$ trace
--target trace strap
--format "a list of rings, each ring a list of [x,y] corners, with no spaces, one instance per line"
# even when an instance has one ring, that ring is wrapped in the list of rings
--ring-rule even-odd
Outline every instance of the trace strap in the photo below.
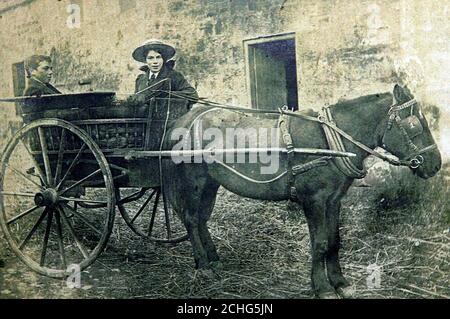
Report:
[[[293,162],[295,153],[293,151],[294,147],[291,135],[289,131],[289,117],[285,116],[280,109],[280,114],[278,122],[278,125],[283,142],[287,150],[287,161],[286,165],[287,175],[287,183],[289,196],[292,198],[295,198],[297,194],[295,186],[295,182],[294,177],[292,170]]]

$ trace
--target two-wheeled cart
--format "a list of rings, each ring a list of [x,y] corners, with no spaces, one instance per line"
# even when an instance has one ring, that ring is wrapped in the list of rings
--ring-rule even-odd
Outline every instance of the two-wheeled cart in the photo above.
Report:
[[[91,92],[84,93],[3,99],[3,101],[16,103],[24,124],[8,142],[1,157],[0,186],[0,224],[6,239],[14,252],[25,264],[40,274],[58,278],[68,275],[68,266],[75,264],[82,270],[89,266],[104,249],[112,232],[116,205],[128,227],[137,234],[148,240],[156,242],[175,243],[188,239],[185,230],[179,221],[173,218],[172,212],[161,191],[160,176],[160,157],[142,158],[134,156],[141,151],[159,151],[166,126],[189,110],[189,102],[182,99],[153,98],[148,104],[138,105],[117,101],[114,92]]]

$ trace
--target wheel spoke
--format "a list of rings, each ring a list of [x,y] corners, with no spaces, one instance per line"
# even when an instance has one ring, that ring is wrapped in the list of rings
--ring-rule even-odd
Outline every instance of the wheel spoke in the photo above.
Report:
[[[62,129],[58,154],[57,164],[53,184],[56,185],[61,174],[63,160],[65,145],[65,134],[66,130],[64,129]]]
[[[168,209],[168,205],[166,197],[163,194],[163,205],[165,217],[165,221],[168,239],[172,238],[171,237],[171,231],[170,218]]]
[[[43,189],[43,187],[24,174],[8,164],[6,164],[6,167],[10,168],[13,172],[22,177],[25,179],[38,187],[40,188],[38,189]]]
[[[80,241],[76,235],[72,225],[70,223],[66,216],[65,217],[64,211],[62,211],[58,209],[63,220],[66,224],[68,228],[69,232],[72,236],[73,237],[78,248],[81,252],[84,258],[87,259],[89,258],[89,255],[86,249]]]
[[[68,268],[67,267],[67,265],[65,253],[63,241],[62,227],[60,215],[61,215],[59,211],[57,211],[55,215],[57,228],[57,234],[58,244],[60,255],[61,261],[63,265],[64,269]]]
[[[153,205],[152,214],[149,226],[148,235],[150,237],[153,230],[155,218],[158,206],[160,196],[161,192],[159,190],[156,194],[156,196],[155,201]]]
[[[76,198],[70,197],[66,197],[60,196],[59,198],[63,200],[77,202],[81,202],[101,204],[105,204],[109,203],[107,201],[103,201],[87,199]]]
[[[86,147],[86,144],[83,144],[72,162],[66,172],[62,179],[61,179],[56,187],[56,190],[58,190],[65,181],[72,171],[78,162],[80,158]]]
[[[59,208],[62,209],[64,212],[64,208],[68,209],[71,213],[77,216],[90,228],[99,235],[102,236],[102,232],[95,227],[85,216],[80,213],[75,209],[64,203],[62,207]]]
[[[36,231],[39,226],[42,222],[46,215],[47,215],[48,211],[46,208],[42,213],[38,220],[34,225],[31,230],[27,235],[20,245],[19,244],[19,249],[22,250],[31,238]]]
[[[132,218],[131,223],[135,223],[134,222],[137,218],[143,211],[148,204],[150,202],[156,191],[153,191],[148,198],[140,208],[134,217]]]
[[[53,216],[53,211],[50,211],[47,216],[47,224],[45,232],[43,244],[42,249],[40,262],[40,266],[44,266],[45,262],[46,255],[48,242],[49,237],[50,233]]]
[[[101,172],[101,169],[98,169],[82,179],[76,182],[67,188],[63,190],[60,194],[61,195],[81,184],[89,179],[94,176]]]
[[[37,209],[39,208],[39,206],[35,206],[31,208],[10,219],[7,221],[7,225],[9,225],[14,222],[23,217],[31,213]]]
[[[34,166],[37,171],[42,183],[46,186],[48,186],[48,184],[46,181],[45,176],[42,171],[41,168],[37,162],[35,158],[32,154],[30,150],[26,144],[21,138],[20,141],[26,150],[33,162],[35,166]]]
[[[38,133],[41,146],[42,155],[44,163],[44,166],[48,185],[52,185],[53,180],[52,175],[50,163],[48,155],[48,150],[43,128],[42,127],[38,127]]]

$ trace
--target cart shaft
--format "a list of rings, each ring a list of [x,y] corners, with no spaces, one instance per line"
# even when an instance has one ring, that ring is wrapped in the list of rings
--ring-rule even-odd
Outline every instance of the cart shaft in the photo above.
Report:
[[[291,150],[284,148],[236,148],[232,149],[210,149],[178,150],[147,151],[129,151],[125,153],[115,153],[114,156],[122,156],[128,158],[162,157],[164,158],[169,157],[182,157],[205,156],[212,156],[226,154],[243,154],[266,153],[277,153],[286,154],[290,152],[297,154],[316,156],[352,157],[356,157],[356,154],[349,152],[345,152],[330,150],[310,148],[294,148]]]

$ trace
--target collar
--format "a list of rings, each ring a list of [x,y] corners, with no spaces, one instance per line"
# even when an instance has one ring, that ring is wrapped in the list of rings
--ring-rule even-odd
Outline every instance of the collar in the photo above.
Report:
[[[153,74],[155,75],[155,79],[158,78],[159,73],[161,73],[161,71],[157,72],[158,73],[154,73],[150,71],[149,70],[148,79],[150,79]]]
[[[38,79],[32,76],[27,79],[27,85],[33,85],[43,88],[41,89],[49,90],[54,93],[49,93],[52,94],[62,94],[59,90],[49,83],[45,83]]]
[[[156,77],[157,78],[162,79],[168,76],[169,72],[164,64],[163,66],[158,73],[155,73]],[[150,79],[152,72],[151,73],[150,69],[146,69],[147,79]]]
[[[47,84],[38,79],[33,76],[32,75],[29,79],[33,81],[37,82],[45,86],[47,86]]]

